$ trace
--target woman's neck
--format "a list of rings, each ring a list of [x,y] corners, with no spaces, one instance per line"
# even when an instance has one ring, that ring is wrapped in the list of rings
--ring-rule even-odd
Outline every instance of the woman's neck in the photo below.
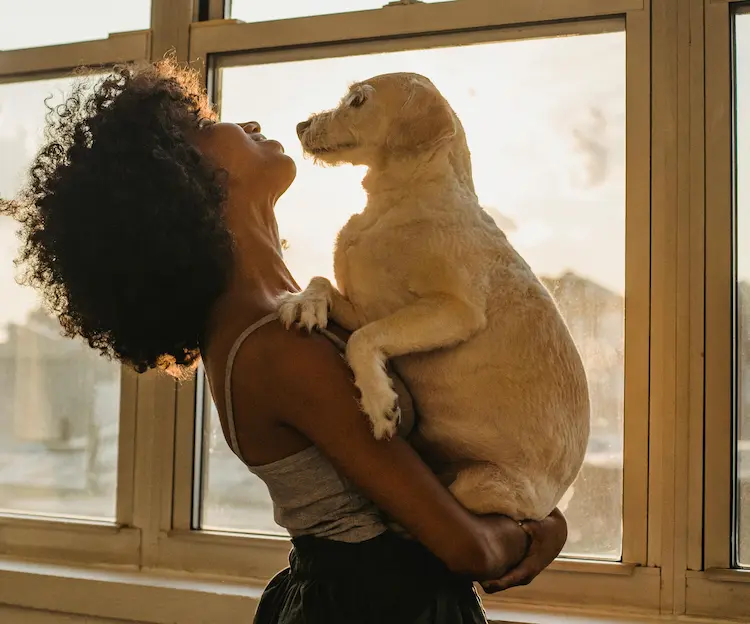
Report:
[[[281,293],[300,290],[283,259],[281,242],[273,211],[273,205],[248,207],[238,210],[233,206],[228,214],[241,216],[231,220],[228,225],[234,239],[233,268],[225,293],[217,303],[212,314],[212,326],[219,331],[224,326],[250,322],[274,310],[276,300]]]
[[[256,239],[251,247],[238,243],[235,249],[234,260],[235,266],[227,289],[228,293],[240,293],[246,298],[259,299],[263,301],[274,299],[282,292],[300,290],[284,261],[280,245],[274,240],[260,240]]]

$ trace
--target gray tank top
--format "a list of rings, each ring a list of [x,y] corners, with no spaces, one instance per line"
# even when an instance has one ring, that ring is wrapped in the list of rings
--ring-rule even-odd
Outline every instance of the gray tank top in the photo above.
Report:
[[[273,506],[275,522],[289,532],[292,537],[307,535],[354,543],[368,540],[386,531],[386,521],[374,504],[358,492],[354,486],[338,473],[331,463],[314,445],[302,451],[265,465],[257,466],[248,465],[242,457],[237,439],[231,394],[231,379],[234,360],[239,349],[248,336],[261,327],[278,319],[277,313],[263,318],[245,330],[237,339],[229,352],[225,377],[225,407],[231,448],[253,474],[259,477],[267,486]],[[345,347],[344,342],[328,331],[320,330],[322,334],[332,341],[342,351]],[[414,423],[405,422],[402,428],[408,431]]]

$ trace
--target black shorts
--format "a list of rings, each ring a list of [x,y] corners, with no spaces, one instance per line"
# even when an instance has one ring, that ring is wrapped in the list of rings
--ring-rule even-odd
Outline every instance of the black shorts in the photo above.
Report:
[[[290,566],[275,576],[264,591],[254,619],[254,624],[486,624],[487,620],[480,600],[470,580],[451,573],[443,563],[418,543],[387,532],[366,542],[353,544],[305,536],[292,540],[293,548],[290,554]]]

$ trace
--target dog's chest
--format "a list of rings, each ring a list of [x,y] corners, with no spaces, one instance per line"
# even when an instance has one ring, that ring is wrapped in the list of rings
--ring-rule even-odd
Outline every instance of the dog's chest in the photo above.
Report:
[[[395,260],[389,255],[383,242],[387,234],[382,227],[368,224],[360,215],[355,215],[339,234],[334,254],[334,271],[337,284],[340,290],[368,322],[387,316],[405,305],[411,298],[407,285],[393,264]]]

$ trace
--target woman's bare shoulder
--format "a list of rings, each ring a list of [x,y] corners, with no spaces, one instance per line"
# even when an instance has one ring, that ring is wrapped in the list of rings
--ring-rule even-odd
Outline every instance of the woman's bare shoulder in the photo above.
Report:
[[[357,394],[349,368],[339,348],[330,340],[318,332],[308,332],[294,328],[288,330],[277,322],[271,322],[259,329],[243,343],[237,353],[232,374],[232,392],[235,411],[254,414],[261,418],[285,425],[297,421],[306,414],[311,412],[312,403],[316,403],[335,388],[340,401],[348,403],[356,400]]]
[[[269,324],[258,338],[258,343],[246,352],[247,360],[242,364],[249,370],[262,368],[263,381],[256,379],[256,388],[262,387],[264,394],[272,403],[270,407],[279,419],[285,422],[310,416],[310,401],[316,402],[324,397],[329,404],[333,401],[344,409],[350,409],[353,402],[359,407],[359,392],[355,386],[353,374],[346,361],[344,349],[350,333],[332,324],[324,334],[318,331],[309,332],[297,328],[285,329],[278,321]],[[413,401],[405,384],[389,367],[391,381],[398,396],[401,418],[400,435],[408,436],[415,426],[416,416]],[[280,401],[268,390],[282,389],[284,401]],[[366,415],[360,413],[360,418],[367,423]],[[293,396],[299,400],[290,400]]]
[[[263,371],[266,383],[276,381],[268,375],[274,375],[289,384],[290,375],[299,374],[303,365],[306,375],[323,378],[328,374],[345,373],[349,376],[348,369],[341,350],[328,338],[316,331],[309,332],[295,328],[286,329],[279,321],[272,321],[255,331],[253,336],[249,337],[238,351],[234,365],[237,370],[250,369]]]
[[[326,392],[325,379],[343,374],[341,368],[348,370],[337,349],[331,342],[317,333],[309,334],[296,329],[287,330],[279,323],[273,320],[260,326],[242,340],[231,363],[230,392],[226,392],[226,373],[233,347],[244,330],[246,323],[225,324],[220,334],[214,337],[204,362],[223,431],[228,442],[231,438],[230,427],[234,426],[241,456],[248,465],[255,465],[269,463],[300,451],[310,445],[310,439],[288,423],[296,420],[317,401],[318,393]],[[229,423],[226,404],[227,394],[231,394],[232,419]],[[344,391],[352,401],[356,390],[350,382]],[[305,393],[307,401],[287,401],[288,395],[299,396]],[[320,380],[316,387],[310,387],[306,381],[311,375]]]

